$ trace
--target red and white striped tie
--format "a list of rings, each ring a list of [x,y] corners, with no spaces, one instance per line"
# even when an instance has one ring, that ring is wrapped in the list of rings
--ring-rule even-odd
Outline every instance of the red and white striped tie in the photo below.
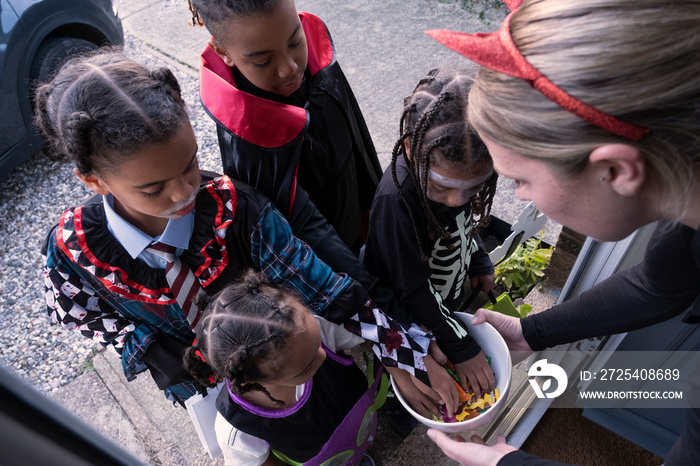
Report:
[[[161,243],[156,243],[151,245],[147,248],[150,252],[166,260],[167,264],[165,269],[167,282],[169,284],[176,299],[187,318],[193,329],[199,319],[200,313],[194,301],[197,293],[201,287],[200,284],[187,264],[182,262],[175,254],[176,250],[175,247]]]

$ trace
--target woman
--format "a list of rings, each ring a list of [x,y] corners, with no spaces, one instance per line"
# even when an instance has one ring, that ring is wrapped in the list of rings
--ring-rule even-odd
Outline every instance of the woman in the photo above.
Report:
[[[685,312],[685,323],[700,323],[700,167],[700,1],[620,0],[528,0],[507,2],[512,11],[498,33],[472,35],[438,31],[427,32],[451,48],[482,65],[469,98],[469,120],[489,148],[498,174],[513,179],[517,196],[532,201],[551,218],[603,242],[620,240],[647,223],[660,221],[642,263],[607,280],[584,295],[539,314],[520,320],[482,310],[477,313],[476,322],[488,321],[501,331],[513,350],[537,350],[597,335],[618,333],[645,327]],[[497,444],[487,448],[477,436],[472,443],[456,443],[440,432],[429,431],[429,435],[449,456],[463,464],[553,464],[508,447],[501,436]],[[700,464],[700,409],[690,409],[683,433],[666,458],[666,466]]]

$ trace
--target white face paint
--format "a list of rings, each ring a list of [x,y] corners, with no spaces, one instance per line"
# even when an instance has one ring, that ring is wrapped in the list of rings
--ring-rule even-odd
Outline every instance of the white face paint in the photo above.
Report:
[[[428,175],[427,194],[428,198],[435,202],[443,204],[449,207],[458,207],[467,203],[471,198],[482,190],[486,182],[493,175],[493,169],[490,167],[483,173],[476,176],[466,175],[453,167],[445,168],[437,166],[430,169]]]
[[[198,189],[194,189],[192,193],[188,199],[178,204],[164,212],[162,215],[163,218],[171,219],[175,219],[180,218],[187,214],[194,209],[195,203],[196,198],[198,194]]]

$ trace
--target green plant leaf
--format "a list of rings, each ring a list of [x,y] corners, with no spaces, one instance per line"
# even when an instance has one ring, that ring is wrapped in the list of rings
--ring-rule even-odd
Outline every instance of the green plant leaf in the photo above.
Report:
[[[528,304],[523,303],[518,307],[518,311],[521,317],[526,317],[532,310],[532,306]]]
[[[495,269],[496,277],[496,282],[503,285],[509,294],[514,298],[526,296],[532,288],[538,284],[544,276],[544,270],[548,264],[552,253],[553,247],[545,248],[541,248],[541,239],[544,235],[544,229],[539,233],[539,238],[535,237],[529,238],[514,251],[511,256],[502,261]]]

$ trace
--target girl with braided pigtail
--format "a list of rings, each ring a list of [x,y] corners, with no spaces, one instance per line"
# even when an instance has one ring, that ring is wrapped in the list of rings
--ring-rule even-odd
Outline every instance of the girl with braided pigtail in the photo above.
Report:
[[[432,70],[418,84],[411,95],[405,99],[400,124],[400,136],[394,147],[391,165],[384,174],[373,203],[364,261],[371,273],[391,284],[402,308],[408,310],[408,315],[394,316],[397,320],[422,324],[433,332],[440,347],[456,368],[462,385],[466,391],[468,382],[478,394],[494,386],[494,376],[479,345],[468,335],[464,326],[454,313],[460,309],[478,285],[487,292],[494,283],[494,269],[475,230],[488,220],[495,191],[497,176],[486,147],[470,128],[467,119],[467,96],[473,79],[468,73]]]
[[[369,385],[366,377],[352,359],[339,351],[362,343],[362,339],[340,327],[312,314],[298,293],[269,283],[261,273],[249,270],[241,279],[229,285],[204,304],[206,308],[197,331],[197,344],[185,351],[184,364],[204,384],[209,384],[212,369],[225,384],[217,399],[217,437],[227,465],[292,464],[321,464],[340,454],[348,455],[342,464],[371,464],[365,453],[376,428],[376,405],[382,402],[379,392],[380,371]]]

